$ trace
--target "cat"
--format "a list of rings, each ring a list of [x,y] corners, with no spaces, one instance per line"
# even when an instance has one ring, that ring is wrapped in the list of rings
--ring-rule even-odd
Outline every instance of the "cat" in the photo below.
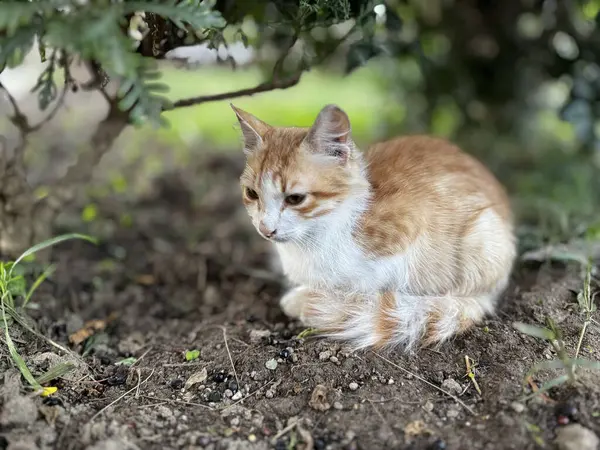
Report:
[[[411,351],[418,346],[436,346],[469,329],[495,310],[499,298],[507,287],[516,253],[513,218],[508,198],[503,186],[481,163],[446,140],[429,136],[406,136],[375,144],[363,155],[352,140],[350,118],[336,104],[323,107],[311,128],[275,127],[232,105],[243,134],[246,165],[240,180],[243,202],[259,235],[275,244],[285,274],[294,287],[281,298],[280,305],[286,315],[295,318],[333,338],[342,339],[358,349],[398,347]]]

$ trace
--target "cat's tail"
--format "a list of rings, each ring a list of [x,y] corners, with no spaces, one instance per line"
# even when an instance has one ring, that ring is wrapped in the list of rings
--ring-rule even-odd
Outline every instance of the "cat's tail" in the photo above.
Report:
[[[382,348],[400,346],[408,350],[418,346],[432,346],[440,344],[454,336],[467,330],[494,311],[499,291],[487,294],[468,296],[449,295],[443,296],[418,296],[387,292],[371,296],[360,294],[347,294],[344,299],[337,298],[323,299],[311,303],[305,313],[304,320],[324,332],[327,336],[348,342],[357,349],[369,347]]]

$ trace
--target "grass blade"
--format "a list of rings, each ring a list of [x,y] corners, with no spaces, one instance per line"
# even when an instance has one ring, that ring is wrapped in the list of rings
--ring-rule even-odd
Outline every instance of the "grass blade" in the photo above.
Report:
[[[97,240],[92,237],[85,235],[77,233],[71,233],[69,234],[61,235],[47,240],[33,246],[20,255],[14,263],[10,270],[9,275],[11,274],[15,266],[18,265],[21,260],[42,250],[50,247],[57,244],[68,240],[79,239],[87,241],[91,243],[96,244]]]
[[[536,396],[568,381],[569,380],[569,376],[565,374],[560,376],[545,383],[536,391],[529,395],[522,398],[522,400],[525,401],[535,397]]]
[[[62,363],[58,364],[50,369],[45,373],[39,376],[37,380],[39,384],[44,384],[61,377],[75,368],[75,364],[70,362]]]
[[[43,273],[36,279],[27,293],[24,299],[23,304],[23,308],[25,308],[30,300],[33,294],[36,290],[48,277],[54,273],[56,267],[55,265],[51,265],[45,269]]]
[[[531,376],[536,373],[542,370],[557,369],[565,368],[565,363],[558,359],[548,361],[543,361],[536,364],[527,372],[526,378]]]
[[[542,339],[548,340],[552,340],[556,339],[555,333],[551,330],[547,328],[523,323],[519,322],[514,322],[512,326],[519,331],[525,334]]]
[[[1,300],[2,312],[2,318],[4,323],[5,333],[5,338],[8,349],[11,356],[15,364],[18,368],[23,376],[31,386],[36,390],[40,390],[43,388],[41,386],[30,371],[25,362],[18,352],[15,345],[11,338],[9,333],[6,314],[5,307],[5,296],[2,296]]]
[[[33,328],[26,322],[22,318],[16,310],[5,304],[3,305],[12,319],[25,329],[39,338],[46,341],[51,345],[58,349],[67,354],[73,354],[71,351],[52,340]]]

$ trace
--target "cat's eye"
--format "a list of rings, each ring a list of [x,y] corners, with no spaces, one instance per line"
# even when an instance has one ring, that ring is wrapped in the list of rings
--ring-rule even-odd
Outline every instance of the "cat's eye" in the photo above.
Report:
[[[285,203],[288,205],[292,206],[296,206],[303,202],[305,200],[306,196],[301,194],[293,194],[285,197]]]
[[[248,199],[253,200],[257,200],[259,197],[258,193],[254,190],[250,188],[246,187],[245,190],[245,194]]]

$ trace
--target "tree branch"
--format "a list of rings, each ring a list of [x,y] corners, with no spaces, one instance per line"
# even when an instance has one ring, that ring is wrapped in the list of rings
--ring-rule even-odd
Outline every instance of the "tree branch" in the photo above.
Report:
[[[280,80],[274,79],[270,81],[261,83],[254,87],[218,94],[201,96],[184,99],[175,102],[169,107],[164,109],[166,111],[177,108],[190,106],[208,102],[224,100],[244,96],[250,96],[259,93],[280,89],[285,89],[294,86],[299,82],[303,72],[300,72],[284,80]]]
[[[30,126],[27,118],[21,111],[15,99],[9,91],[1,81],[0,84],[0,89],[4,91],[13,109],[13,115],[9,116],[9,120],[17,127],[24,137],[29,131],[31,127]]]

